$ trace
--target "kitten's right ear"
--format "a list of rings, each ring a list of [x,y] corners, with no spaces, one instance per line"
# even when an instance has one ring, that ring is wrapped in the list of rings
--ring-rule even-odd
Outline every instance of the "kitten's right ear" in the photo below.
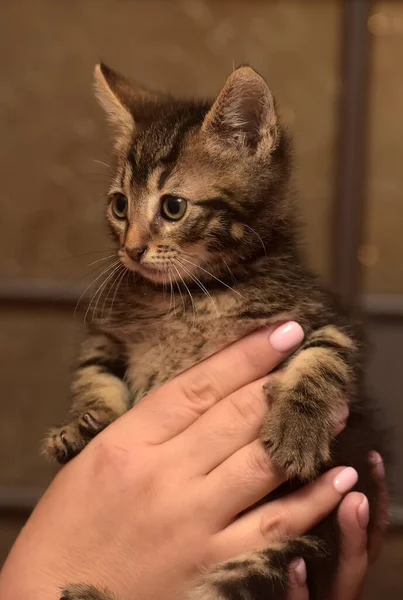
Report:
[[[134,85],[124,77],[105,65],[103,62],[95,66],[94,79],[95,93],[109,120],[116,129],[119,136],[129,137],[133,133],[135,126],[135,122],[131,107],[136,94]]]
[[[228,78],[223,88],[206,116],[202,127],[202,131],[221,145],[247,149],[255,151],[260,147],[271,152],[277,143],[278,133],[278,122],[273,97],[264,79],[253,69],[247,66],[243,66],[236,69]]]

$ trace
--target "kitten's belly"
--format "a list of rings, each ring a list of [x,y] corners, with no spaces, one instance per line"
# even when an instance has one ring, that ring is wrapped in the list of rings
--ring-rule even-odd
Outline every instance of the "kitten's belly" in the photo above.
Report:
[[[269,320],[255,320],[251,319],[239,321],[225,318],[219,321],[213,320],[191,327],[184,323],[170,321],[169,325],[160,327],[155,326],[147,332],[143,331],[139,340],[135,328],[126,343],[128,348],[129,361],[127,373],[127,379],[132,396],[133,403],[139,402],[151,389],[160,386],[178,374],[225,347],[261,326],[269,324]]]

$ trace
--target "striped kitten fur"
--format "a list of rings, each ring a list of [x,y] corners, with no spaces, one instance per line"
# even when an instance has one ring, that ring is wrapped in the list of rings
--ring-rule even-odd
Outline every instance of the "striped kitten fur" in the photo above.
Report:
[[[78,453],[95,435],[153,389],[194,364],[264,324],[291,319],[298,321],[305,331],[305,341],[264,389],[270,399],[270,411],[262,430],[262,440],[276,466],[284,470],[291,481],[275,493],[282,496],[334,464],[353,465],[361,474],[357,488],[374,501],[374,490],[367,465],[368,452],[379,447],[363,382],[365,343],[358,327],[336,298],[322,288],[313,274],[305,267],[298,247],[298,226],[290,183],[291,157],[289,138],[278,120],[274,99],[264,79],[249,67],[239,67],[229,77],[214,102],[175,99],[168,95],[145,91],[101,63],[96,69],[96,93],[116,131],[113,174],[105,213],[123,269],[106,284],[104,297],[97,305],[73,375],[71,412],[65,426],[52,430],[46,441],[46,452],[63,464]],[[288,562],[299,555],[307,561],[311,599],[325,600],[337,565],[338,531],[334,514],[312,532],[318,544],[302,538],[222,564],[200,580],[189,593],[194,600],[259,600],[284,597]],[[78,582],[62,592],[65,600],[110,600],[112,596]],[[348,401],[351,414],[346,430],[335,441],[332,436],[339,411]]]

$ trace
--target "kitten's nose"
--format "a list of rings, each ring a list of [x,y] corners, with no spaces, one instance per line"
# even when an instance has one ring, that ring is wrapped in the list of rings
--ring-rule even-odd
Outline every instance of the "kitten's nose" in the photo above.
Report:
[[[141,258],[145,253],[147,249],[147,246],[143,246],[141,247],[132,247],[134,248],[125,247],[125,250],[127,254],[130,258],[136,262],[140,262]]]

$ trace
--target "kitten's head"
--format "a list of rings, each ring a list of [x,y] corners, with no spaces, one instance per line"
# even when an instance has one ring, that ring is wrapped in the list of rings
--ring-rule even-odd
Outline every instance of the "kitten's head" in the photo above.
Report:
[[[157,284],[182,278],[190,282],[197,278],[208,279],[208,273],[219,276],[274,249],[285,234],[290,214],[286,191],[290,164],[287,140],[279,124],[272,95],[265,81],[251,67],[240,67],[231,74],[214,102],[175,99],[168,95],[145,91],[101,63],[96,68],[95,77],[97,95],[115,129],[115,169],[108,197],[107,218],[112,232],[119,244],[119,255],[123,265]]]

